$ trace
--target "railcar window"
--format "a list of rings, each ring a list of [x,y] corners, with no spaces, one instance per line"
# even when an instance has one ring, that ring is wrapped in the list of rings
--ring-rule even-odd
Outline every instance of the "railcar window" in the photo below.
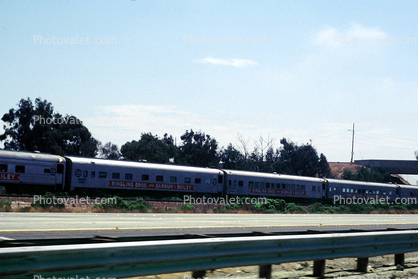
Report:
[[[112,173],[112,178],[115,179],[120,179],[120,173]]]
[[[163,176],[161,175],[157,175],[156,177],[156,181],[161,182],[163,182]]]
[[[177,182],[177,177],[175,176],[170,176],[170,182]]]
[[[266,184],[266,188],[269,189],[270,187],[270,183],[267,182]]]
[[[312,187],[312,191],[316,191],[316,186],[314,184]]]
[[[7,172],[8,170],[8,165],[6,164],[0,164],[0,172]]]
[[[133,176],[133,174],[129,173],[125,173],[125,179],[128,180],[132,180]]]
[[[389,191],[389,195],[392,195],[392,191]]]
[[[304,191],[305,189],[305,185],[301,185],[301,190]]]
[[[91,178],[95,178],[95,171],[92,171],[91,174]]]
[[[254,186],[254,182],[253,181],[249,181],[249,185],[248,183],[249,187],[253,187]]]
[[[145,174],[142,175],[142,180],[147,181],[149,180],[149,175]]]
[[[240,181],[242,180],[238,181],[238,185],[239,187],[243,187],[244,185],[244,181]]]
[[[49,174],[50,173],[50,169],[44,169],[44,173]]]
[[[206,184],[210,185],[211,183],[211,179],[205,179],[205,184]]]
[[[201,184],[201,178],[195,178],[195,184]]]
[[[369,192],[369,190],[365,190],[365,193],[368,194]]]
[[[286,184],[282,183],[284,184],[281,184],[282,186],[283,191],[285,188],[286,190]]]
[[[259,188],[260,187],[260,183],[259,182],[255,182],[255,188]]]
[[[292,186],[291,190],[295,190],[295,184],[292,184]]]
[[[191,183],[191,178],[189,177],[185,177],[184,180],[185,183]]]
[[[233,185],[232,184],[232,180],[229,180],[228,183],[229,186]]]
[[[260,182],[260,188],[265,188],[265,182]]]
[[[376,194],[379,194],[379,191],[377,189]]]
[[[15,168],[15,172],[18,173],[25,173],[25,166],[20,165],[16,165]]]
[[[107,176],[107,172],[99,172],[99,178],[106,178]]]
[[[300,185],[296,185],[296,190],[300,190]]]
[[[88,175],[88,171],[83,171],[83,177],[87,177]]]

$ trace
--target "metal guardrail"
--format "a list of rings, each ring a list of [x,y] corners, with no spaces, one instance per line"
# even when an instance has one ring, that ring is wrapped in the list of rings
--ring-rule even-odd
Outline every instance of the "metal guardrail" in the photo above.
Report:
[[[379,255],[394,254],[401,255],[408,252],[418,251],[418,231],[404,231],[320,234],[275,236],[240,237],[130,242],[42,246],[35,246],[0,249],[0,278],[25,278],[40,279],[65,277],[82,278],[143,276],[148,275],[190,271],[198,271],[229,267],[254,265],[267,266],[286,262],[305,261],[313,260],[321,266],[321,261],[325,266],[325,259],[348,257],[355,257],[363,259]]]

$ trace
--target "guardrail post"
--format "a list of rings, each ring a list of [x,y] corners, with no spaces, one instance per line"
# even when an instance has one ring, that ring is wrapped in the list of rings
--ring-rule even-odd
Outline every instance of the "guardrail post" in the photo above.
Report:
[[[399,265],[404,266],[405,264],[405,254],[395,254],[395,259],[394,257],[395,262],[395,266]]]
[[[325,264],[326,260],[316,260],[318,261],[314,261],[313,274],[314,277],[318,277],[323,278],[325,274]]]
[[[272,265],[260,265],[259,268],[259,278],[270,279],[271,279],[272,267]]]
[[[357,261],[357,271],[361,272],[365,272],[367,273],[368,262],[369,258],[358,258]]]
[[[204,278],[206,274],[206,270],[199,270],[197,271],[193,271],[192,274],[192,279],[202,279]]]

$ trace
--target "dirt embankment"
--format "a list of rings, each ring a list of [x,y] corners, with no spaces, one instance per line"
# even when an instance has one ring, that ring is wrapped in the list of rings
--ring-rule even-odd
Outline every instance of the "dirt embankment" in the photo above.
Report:
[[[329,162],[329,164],[331,171],[331,176],[335,178],[340,179],[341,179],[345,170],[350,171],[353,173],[364,166],[353,164],[355,163],[341,162]],[[397,174],[391,174],[391,176],[397,180],[397,183],[401,184],[410,185],[410,183]]]

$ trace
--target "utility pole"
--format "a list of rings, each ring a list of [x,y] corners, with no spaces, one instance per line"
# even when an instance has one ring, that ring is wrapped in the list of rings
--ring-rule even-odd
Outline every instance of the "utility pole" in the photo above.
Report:
[[[354,149],[354,137],[355,129],[355,125],[353,122],[352,137],[352,144],[351,155],[351,159],[350,163],[353,163]]]

